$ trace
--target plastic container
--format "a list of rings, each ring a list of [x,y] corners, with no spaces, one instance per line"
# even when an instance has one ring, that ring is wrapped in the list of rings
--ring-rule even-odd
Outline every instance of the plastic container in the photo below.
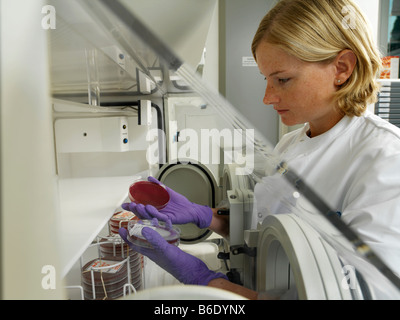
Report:
[[[164,223],[160,222],[158,225],[154,225],[150,220],[139,221],[135,220],[131,220],[128,224],[128,234],[129,232],[128,240],[132,243],[138,246],[148,248],[152,248],[151,244],[144,238],[142,234],[142,230],[144,227],[148,227],[156,231],[169,243],[178,246],[180,239],[180,230],[173,226],[168,228]]]
[[[155,207],[155,208],[159,210],[165,207],[168,203],[170,199],[169,193],[167,191],[165,187],[156,183],[151,182],[147,181],[138,181],[134,183],[129,187],[129,199],[133,202],[138,203],[136,204],[151,205]]]

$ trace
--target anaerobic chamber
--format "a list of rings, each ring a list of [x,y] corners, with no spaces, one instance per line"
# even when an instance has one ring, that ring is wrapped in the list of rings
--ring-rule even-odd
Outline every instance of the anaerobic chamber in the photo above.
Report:
[[[56,28],[48,31],[48,45],[54,148],[60,222],[57,234],[61,276],[66,283],[65,295],[80,285],[79,261],[91,246],[95,246],[98,237],[109,232],[109,221],[127,199],[128,186],[136,179],[151,175],[194,202],[220,208],[219,213],[229,219],[230,235],[224,238],[190,224],[181,226],[181,245],[184,250],[201,257],[201,250],[209,250],[202,258],[216,270],[225,272],[231,281],[259,292],[289,299],[400,299],[399,280],[368,246],[330,210],[323,199],[307,185],[307,177],[299,177],[273,150],[273,146],[232,105],[202,79],[202,71],[205,63],[203,41],[193,63],[168,37],[160,38],[141,18],[136,1],[120,0],[55,0],[48,2],[56,12]],[[132,299],[142,291],[153,290],[147,297],[157,299],[157,289],[169,285],[182,286],[144,258],[141,263],[143,280],[135,293],[130,292],[127,298]],[[259,210],[255,190],[269,181],[268,193],[283,210],[281,214],[271,214],[266,210]],[[210,21],[216,1],[204,1],[194,16],[201,12],[205,21]],[[77,268],[76,287],[69,279]],[[168,299],[174,299],[173,286]]]

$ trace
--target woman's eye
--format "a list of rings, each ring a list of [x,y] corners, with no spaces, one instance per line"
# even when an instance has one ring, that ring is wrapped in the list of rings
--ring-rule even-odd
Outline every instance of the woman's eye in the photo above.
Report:
[[[287,82],[291,79],[289,78],[282,78],[278,79],[278,82],[282,84],[288,83]]]

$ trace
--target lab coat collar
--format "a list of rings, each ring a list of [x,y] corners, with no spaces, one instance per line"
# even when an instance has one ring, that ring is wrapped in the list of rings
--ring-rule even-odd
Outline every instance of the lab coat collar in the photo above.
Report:
[[[358,117],[354,117],[344,116],[336,125],[329,130],[322,134],[312,138],[308,137],[307,133],[310,127],[309,128],[309,123],[306,124],[303,129],[302,135],[304,139],[312,140],[314,144],[320,141],[324,142],[322,143],[327,143],[327,141],[330,141],[335,139],[339,136],[345,134],[357,120]]]

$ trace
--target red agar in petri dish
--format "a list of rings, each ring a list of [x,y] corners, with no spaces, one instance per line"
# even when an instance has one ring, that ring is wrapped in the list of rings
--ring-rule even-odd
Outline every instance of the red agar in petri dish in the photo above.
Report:
[[[165,187],[155,183],[147,181],[139,181],[132,184],[129,189],[129,197],[131,201],[138,204],[149,205],[155,206],[154,207],[159,210],[165,207],[169,201],[170,197]]]

